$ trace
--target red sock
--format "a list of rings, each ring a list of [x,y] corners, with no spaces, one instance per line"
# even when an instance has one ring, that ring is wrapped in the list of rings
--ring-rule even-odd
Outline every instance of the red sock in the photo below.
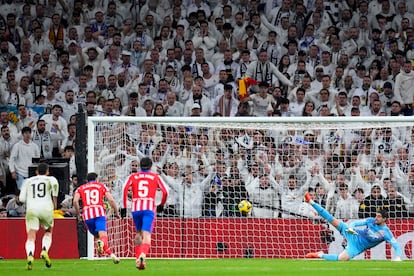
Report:
[[[139,257],[142,251],[141,249],[141,245],[137,245],[133,247],[135,248],[134,249],[136,257],[137,258]]]
[[[148,254],[150,246],[150,244],[140,244],[142,245],[135,246],[134,249],[136,257],[137,258],[142,254],[140,253],[144,253],[146,255]]]
[[[111,249],[109,247],[108,241],[108,237],[106,236],[102,236],[100,239],[102,242],[103,240],[104,246],[103,248],[105,253],[109,255],[113,254],[112,253]]]
[[[148,254],[150,248],[150,244],[142,244],[141,247],[142,252],[146,255]]]

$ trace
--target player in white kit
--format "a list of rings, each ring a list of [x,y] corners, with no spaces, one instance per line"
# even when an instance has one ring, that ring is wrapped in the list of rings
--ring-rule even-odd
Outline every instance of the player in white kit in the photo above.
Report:
[[[40,163],[36,171],[36,175],[25,180],[24,180],[18,200],[22,203],[26,203],[26,222],[27,240],[25,245],[27,256],[27,269],[31,271],[34,262],[34,258],[36,234],[39,229],[39,225],[42,225],[45,231],[42,241],[42,249],[40,257],[45,261],[46,267],[51,268],[51,261],[48,255],[48,251],[52,242],[52,232],[54,221],[53,215],[54,211],[57,207],[57,199],[59,188],[59,184],[56,178],[52,176],[48,176],[49,168],[46,163]]]

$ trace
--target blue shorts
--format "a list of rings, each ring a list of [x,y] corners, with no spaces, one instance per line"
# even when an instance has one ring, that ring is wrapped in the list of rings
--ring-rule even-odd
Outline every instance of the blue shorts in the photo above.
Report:
[[[155,216],[155,215],[154,211],[150,210],[141,210],[143,211],[138,211],[132,212],[132,217],[137,231],[146,231],[150,233],[152,233]]]
[[[103,231],[107,232],[106,223],[106,217],[104,216],[100,216],[102,217],[98,217],[91,219],[85,221],[86,224],[90,233],[94,235],[94,236],[98,234],[98,232]]]
[[[360,237],[359,235],[355,235],[351,233],[345,231],[349,228],[348,225],[341,221],[339,224],[338,229],[342,236],[346,238],[347,242],[347,246],[346,246],[345,250],[348,254],[350,259],[352,259],[367,249],[361,246],[359,241]]]

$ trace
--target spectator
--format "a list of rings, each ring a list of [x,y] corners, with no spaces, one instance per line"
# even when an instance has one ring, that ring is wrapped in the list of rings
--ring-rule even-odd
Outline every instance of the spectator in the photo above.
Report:
[[[159,103],[155,105],[154,110],[153,117],[154,115],[154,117],[165,116],[165,111],[163,105],[160,103]]]
[[[75,148],[76,140],[76,122],[71,122],[69,123],[68,124],[68,128],[67,133],[68,131],[68,136],[63,139],[60,149],[61,152],[65,151],[64,150],[67,146],[71,146],[74,148]],[[76,117],[77,116],[73,117],[76,118]]]
[[[113,109],[112,113],[116,116],[120,116],[122,111],[122,106],[121,99],[117,97],[115,97],[113,101]]]
[[[73,205],[73,196],[68,196],[60,203],[60,207],[61,206],[59,210],[62,212],[64,218],[65,217],[75,217],[76,215],[76,211]]]
[[[395,116],[402,115],[401,112],[401,103],[397,100],[396,99],[391,82],[386,81],[388,82],[385,82],[382,88],[383,93],[382,93],[380,97],[381,105],[388,116]],[[395,102],[399,105],[400,109],[398,115],[395,111],[392,111],[392,106]],[[395,106],[394,109],[396,108]]]
[[[118,85],[117,80],[118,80],[116,75],[109,75],[108,78],[108,85],[106,89],[107,90],[102,91],[102,96],[106,99],[112,100],[116,97],[119,97],[124,105],[127,105],[128,100],[127,97],[128,97],[127,92],[123,88]]]
[[[222,207],[222,196],[221,187],[222,183],[220,179],[218,184],[212,183],[208,192],[205,193],[204,198],[203,211],[203,215],[207,217],[216,217],[220,216]]]
[[[269,84],[266,82],[262,82],[260,83],[259,84],[259,93],[251,95],[247,97],[242,100],[244,102],[251,102],[253,110],[253,115],[258,117],[263,116],[267,116],[268,112],[269,111],[273,111],[273,105],[276,105],[276,102],[272,95],[268,94]]]
[[[279,216],[280,198],[280,187],[276,183],[272,176],[264,174],[258,177],[256,181],[250,185],[248,190],[249,198],[253,205],[253,217],[262,218],[274,218]]]
[[[121,53],[121,59],[122,61],[115,70],[114,74],[118,75],[120,72],[124,72],[126,77],[126,82],[128,82],[138,76],[139,72],[139,68],[135,65],[131,63],[131,58],[132,54],[130,51],[124,50]]]
[[[31,128],[33,128],[35,125],[34,113],[33,115],[31,111],[30,112],[30,116],[28,115],[27,108],[23,105],[18,105],[17,108],[18,115],[18,119],[19,119],[16,125],[18,131],[21,131],[23,127],[27,126]]]
[[[33,105],[33,101],[34,101],[32,93],[29,90],[29,80],[30,80],[29,76],[22,76],[22,78],[20,80],[19,86],[17,90],[18,96],[24,98],[25,103],[30,106]]]
[[[307,77],[311,77],[313,74],[313,68],[306,64],[306,53],[303,51],[299,51],[298,55],[298,59],[296,63],[290,65],[288,69],[287,74],[289,74],[290,78],[290,79],[294,84],[296,86],[301,86],[303,81],[303,78]]]
[[[175,63],[180,64],[179,66],[181,70],[181,65],[178,61],[174,60],[173,62],[174,66],[168,65],[165,69],[165,78],[163,78],[167,81],[169,88],[172,91],[177,95],[182,87],[182,85],[178,77],[178,75],[180,71],[178,70],[177,72],[178,65],[175,65]],[[171,53],[171,50],[174,51],[174,49],[169,49],[169,53]]]
[[[382,196],[381,194],[381,190],[380,186],[376,185],[375,185],[369,190],[371,191],[370,195],[366,197],[360,205],[359,207],[358,216],[360,218],[364,218],[373,217],[373,216],[377,211],[385,208],[388,209],[389,204],[389,200]]]
[[[233,60],[232,51],[228,49],[227,48],[224,52],[223,62],[216,63],[216,73],[218,73],[223,70],[226,72],[227,76],[227,82],[231,82],[235,81],[236,76],[238,67],[238,63]]]
[[[6,103],[4,104],[6,105],[13,106],[22,105],[26,105],[26,100],[23,96],[18,93],[18,85],[17,81],[13,80],[9,82],[8,87],[8,91],[2,95],[2,102]]]
[[[9,35],[8,36],[8,41],[12,43],[15,47],[17,52],[20,53],[21,51],[21,42],[25,36],[23,29],[19,26],[15,25],[17,24],[16,15],[15,13],[8,13],[6,19],[6,30]]]
[[[24,217],[26,213],[26,208],[25,204],[20,204],[20,202],[18,202],[16,197],[20,194],[18,192],[17,195],[9,199],[6,205],[7,217]]]
[[[51,110],[54,105],[58,103],[58,99],[56,98],[55,87],[52,85],[54,84],[49,84],[46,89],[46,93],[43,105],[48,109],[46,109],[49,114]]]
[[[390,217],[400,218],[404,218],[408,217],[408,211],[406,205],[407,205],[403,198],[398,194],[395,187],[391,185],[388,189],[387,199],[388,199],[390,205],[389,209]]]
[[[222,216],[227,217],[238,217],[242,216],[237,206],[239,202],[243,200],[248,199],[248,194],[246,190],[243,182],[241,182],[238,172],[234,171],[230,176],[231,177],[225,176],[221,177],[222,187],[222,193],[223,199],[222,197],[223,211]]]
[[[166,102],[166,97],[168,90],[169,92],[168,82],[164,79],[160,79],[159,83],[158,84],[158,88],[155,92],[150,95],[151,99],[154,103],[165,104]]]
[[[12,149],[10,154],[9,169],[11,173],[12,178],[16,181],[17,185],[17,189],[20,190],[22,186],[23,182],[28,176],[28,167],[32,165],[32,158],[40,158],[40,150],[38,146],[31,140],[31,134],[32,130],[28,127],[24,127],[21,132],[23,136],[21,140],[14,145]]]
[[[309,188],[305,185],[301,186],[298,185],[297,180],[295,175],[289,175],[288,179],[284,185],[281,192],[281,205],[283,209],[282,218],[292,218],[299,213],[299,206],[301,205],[304,192]]]
[[[36,127],[33,131],[32,136],[32,141],[39,147],[40,153],[40,158],[45,159],[53,158],[52,157],[53,145],[51,133],[47,130],[46,129],[46,124],[45,120],[41,119],[39,119],[36,123]]]
[[[414,96],[412,87],[414,86],[414,73],[411,61],[406,60],[404,64],[403,68],[400,73],[396,76],[395,81],[395,86],[394,91],[396,99],[402,104],[402,113],[406,116],[412,116],[413,114],[412,102],[409,99],[413,98]]]
[[[305,100],[305,94],[307,89],[302,85],[301,87],[298,87],[291,90],[288,96],[288,100],[290,101],[290,105],[289,106],[294,116],[302,116],[302,113],[306,103],[305,104],[304,98]],[[310,88],[310,77],[308,77],[305,82],[309,87]]]
[[[308,94],[309,99],[315,102],[316,107],[317,111],[323,105],[327,105],[330,110],[332,108],[334,104],[335,98],[337,96],[338,92],[331,84],[331,77],[328,75],[323,75],[321,78],[321,82],[322,88],[319,90],[314,90],[314,92]],[[327,91],[328,93],[325,92]]]
[[[292,111],[291,112],[289,103],[290,105],[289,99],[285,98],[281,98],[279,108],[281,118],[282,117],[289,117],[293,116]]]
[[[189,98],[185,104],[184,111],[184,115],[187,116],[191,115],[191,112],[194,106],[194,104],[198,104],[200,107],[200,116],[209,116],[211,113],[211,102],[209,98],[202,93],[202,87],[195,84],[192,88],[192,97]]]
[[[78,174],[77,173],[75,159],[75,154],[74,147],[69,145],[66,145],[62,153],[62,157],[68,159],[69,159],[69,174],[70,176]]]
[[[258,61],[252,62],[248,67],[246,72],[246,76],[254,79],[260,82],[267,82],[269,86],[277,86],[279,83],[279,81],[289,86],[293,86],[293,83],[280,72],[275,65],[268,60],[268,55],[266,50],[260,51]]]
[[[346,92],[340,91],[342,92],[339,92],[335,100],[336,101],[336,105],[331,109],[331,114],[338,116],[351,116],[351,112],[352,106],[348,103],[347,99],[347,95]]]
[[[335,213],[335,217],[339,218],[350,219],[354,219],[358,218],[358,212],[359,204],[357,200],[349,194],[348,185],[342,183],[339,187],[339,199],[337,202],[336,210]]]
[[[358,188],[353,192],[352,196],[357,200],[358,204],[358,208],[359,210],[359,205],[364,201],[365,197],[364,190],[360,189],[362,188]]]
[[[78,103],[75,102],[74,93],[72,90],[68,89],[67,91],[66,89],[64,101],[61,102],[62,108],[64,111],[62,114],[62,116],[66,121],[68,124],[69,122],[70,117],[78,112]]]
[[[1,126],[0,149],[0,180],[4,186],[1,190],[2,190],[2,194],[8,192],[14,192],[14,188],[13,186],[14,182],[11,178],[9,167],[9,162],[11,151],[13,147],[18,141],[18,136],[11,136],[8,126]]]
[[[138,105],[138,100],[139,98],[138,93],[134,92],[132,92],[129,96],[129,98],[128,105],[124,106],[122,109],[121,114],[125,116],[145,116],[145,111],[142,107]]]
[[[154,108],[155,103],[150,99],[148,99],[144,101],[143,107],[145,112],[145,116],[152,116]]]
[[[354,92],[353,96],[359,96],[361,100],[362,106],[370,106],[371,102],[371,96],[374,92],[378,97],[378,92],[371,86],[372,82],[372,79],[368,76],[364,76],[363,79],[362,85],[360,88],[356,88]]]
[[[50,133],[53,149],[52,155],[55,157],[61,157],[59,147],[62,142],[64,138],[68,136],[67,129],[67,122],[61,115],[63,111],[62,107],[56,104],[52,108],[52,114],[45,114],[40,118],[45,121],[46,125],[46,130]]]
[[[7,212],[6,208],[2,207],[0,209],[0,218],[6,218],[7,216]],[[2,256],[1,258],[3,258]]]
[[[65,94],[62,90],[62,79],[61,77],[56,75],[57,76],[54,76],[52,83],[53,86],[55,91],[55,99],[59,102],[63,101],[64,99]],[[82,94],[83,98],[85,97],[86,91],[81,91],[83,92],[79,94]]]
[[[179,191],[178,187],[182,184],[182,178],[179,174],[179,168],[176,162],[172,163],[166,163],[166,173],[162,173],[161,176],[164,182],[168,186],[169,195],[165,204],[162,216],[173,217],[178,216],[178,209],[177,211],[179,200]]]
[[[167,103],[164,107],[166,115],[167,116],[175,116],[179,117],[183,116],[184,110],[184,105],[180,102],[176,100],[177,98],[176,94],[173,92],[171,91],[167,93]]]
[[[305,105],[301,114],[301,116],[307,117],[310,116],[315,116],[315,106],[313,102],[311,101],[307,101],[305,104]]]
[[[202,48],[200,47],[195,49],[195,58],[190,65],[191,67],[191,73],[193,78],[197,77],[198,76],[202,76],[202,74],[201,65],[204,63],[208,63],[209,67],[210,73],[214,74],[215,70],[213,63],[207,60],[205,54],[205,50]]]
[[[184,173],[182,185],[174,188],[178,189],[179,206],[178,208],[180,216],[186,218],[196,218],[202,216],[202,205],[205,187],[208,187],[210,181],[204,181],[202,182],[195,179],[192,170]]]
[[[224,87],[224,94],[222,95],[217,95],[212,104],[212,108],[211,113],[213,114],[217,112],[221,114],[221,116],[229,117],[234,117],[237,112],[237,108],[239,104],[239,101],[233,97],[233,86],[229,84],[225,84]]]

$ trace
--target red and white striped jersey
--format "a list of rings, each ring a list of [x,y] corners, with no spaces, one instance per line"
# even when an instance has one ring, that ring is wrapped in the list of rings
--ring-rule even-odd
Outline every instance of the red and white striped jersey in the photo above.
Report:
[[[132,186],[132,204],[131,211],[134,212],[134,211],[149,210],[155,211],[156,207],[155,202],[156,193],[159,188],[162,193],[162,197],[160,205],[164,205],[166,201],[168,194],[167,190],[165,186],[160,177],[156,173],[149,171],[142,171],[137,173],[131,174],[127,180],[124,189],[124,206],[127,207],[128,191]]]
[[[79,193],[82,200],[82,215],[84,220],[87,220],[106,215],[105,210],[103,206],[103,200],[106,194],[109,190],[103,183],[99,182],[89,182],[82,185],[78,188],[76,192]]]

